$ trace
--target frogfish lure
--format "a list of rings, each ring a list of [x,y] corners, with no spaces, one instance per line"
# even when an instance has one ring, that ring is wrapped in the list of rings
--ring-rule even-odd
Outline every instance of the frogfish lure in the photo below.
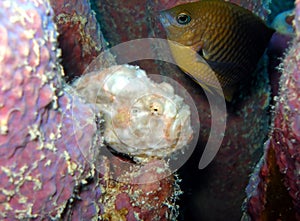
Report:
[[[172,55],[177,63],[186,64],[183,66],[188,66],[195,70],[192,74],[183,69],[190,76],[205,89],[213,88],[217,89],[217,85],[221,85],[226,100],[230,102],[239,85],[249,78],[256,68],[258,62],[263,54],[274,31],[270,28],[257,16],[251,12],[235,4],[218,0],[200,0],[202,1],[183,4],[160,12],[160,20],[166,31],[168,40],[176,42],[197,52],[205,61],[204,62],[194,57],[186,56],[176,47],[170,45]],[[217,76],[212,79],[212,75]],[[215,84],[217,80],[220,84]]]

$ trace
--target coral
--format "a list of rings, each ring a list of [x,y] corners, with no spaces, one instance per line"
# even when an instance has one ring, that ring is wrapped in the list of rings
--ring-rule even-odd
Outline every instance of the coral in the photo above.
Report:
[[[271,25],[276,31],[271,40],[269,44],[268,50],[269,60],[268,70],[271,86],[273,96],[277,96],[279,88],[279,79],[281,75],[281,70],[278,69],[282,59],[281,59],[289,46],[290,42],[294,38],[295,34],[294,28],[292,23],[294,18],[294,10],[288,10],[277,15],[273,21]]]
[[[293,9],[294,7],[295,0],[288,0],[284,1],[278,0],[272,0],[270,6],[269,4],[270,12],[271,12],[268,17],[269,22],[270,21],[273,21],[276,16],[280,13],[285,11]]]
[[[109,197],[109,206],[103,201],[109,195],[115,194],[114,189],[106,184],[111,183],[124,190],[121,197],[126,197],[131,204],[127,206],[133,209],[132,202],[136,201],[138,206],[134,206],[135,214],[140,213],[145,220],[152,220],[172,211],[171,206],[161,205],[164,201],[167,205],[175,190],[173,176],[158,180],[155,184],[151,183],[136,185],[129,183],[118,183],[96,170],[96,165],[88,159],[93,159],[93,149],[104,149],[101,130],[93,105],[85,103],[70,86],[63,82],[63,70],[59,63],[60,50],[58,48],[56,27],[52,19],[53,13],[48,1],[36,0],[19,0],[15,1],[5,0],[0,2],[0,70],[1,74],[0,85],[1,89],[0,98],[1,105],[0,112],[0,220],[25,220],[30,219],[43,220],[47,219],[62,220],[89,220],[96,219],[102,214],[114,213],[119,209],[111,206],[113,204],[119,205],[118,197]],[[145,168],[143,174],[132,171],[124,171],[124,176],[133,177],[139,180],[145,180],[150,173],[152,177],[160,177],[168,167],[164,164],[157,164],[157,167]],[[102,159],[97,160],[97,165],[103,165],[101,172],[117,166],[113,160],[109,161]],[[132,191],[141,191],[140,195],[134,195]],[[137,220],[136,216],[131,216],[130,220]]]
[[[274,110],[274,117],[272,121],[272,131],[269,138],[265,145],[264,155],[257,167],[255,172],[252,176],[247,191],[248,197],[245,204],[246,210],[249,216],[254,220],[300,220],[300,200],[299,196],[300,186],[300,180],[299,176],[300,166],[299,150],[300,145],[299,128],[299,96],[300,90],[299,71],[300,36],[299,32],[300,28],[299,22],[300,10],[300,2],[296,0],[296,15],[295,19],[296,35],[290,48],[283,62],[282,67],[283,72],[280,81],[280,88],[279,95],[276,99],[276,104]]]
[[[285,11],[277,15],[272,22],[271,26],[278,32],[282,34],[290,35],[293,36],[294,34],[294,28],[292,22],[293,24],[294,16],[294,11],[292,8],[291,10]]]
[[[100,215],[100,220],[129,220],[127,221],[140,220],[150,221],[159,220],[176,220],[178,209],[174,203],[177,197],[180,192],[176,183],[174,184],[174,180],[173,176],[168,176],[170,173],[168,166],[164,161],[157,160],[153,160],[144,165],[132,164],[125,161],[121,161],[117,158],[108,158],[104,157],[102,161],[105,168],[107,168],[103,174],[102,185],[106,188],[101,201],[105,206]],[[117,182],[113,179],[111,179],[112,176],[122,180],[124,182]],[[106,165],[107,159],[112,163],[110,167]],[[124,183],[132,183],[129,185],[124,185]],[[125,174],[124,171],[130,172]]]
[[[156,220],[175,220],[178,214],[178,209],[175,203],[181,192],[176,179],[170,175],[169,167],[164,161],[156,160],[151,160],[147,163],[142,165],[130,163],[126,160],[110,155],[103,154],[98,159],[97,167],[100,172],[97,176],[87,179],[85,183],[78,187],[76,194],[69,202],[68,207],[64,216],[70,220],[88,220],[99,219],[104,221],[113,220],[125,220],[130,221],[145,220],[149,221]]]
[[[56,34],[55,26],[51,19],[52,15],[50,7],[46,2],[38,1],[1,1],[0,25],[1,33],[1,61],[0,65],[1,75],[1,92],[0,96],[1,104],[0,114],[1,122],[0,174],[1,182],[0,204],[1,218],[21,219],[45,217],[60,217],[68,201],[71,197],[75,187],[89,177],[90,171],[89,165],[85,160],[78,147],[80,144],[83,149],[91,147],[92,138],[96,131],[96,127],[92,120],[94,116],[92,109],[75,98],[62,91],[61,74],[61,68],[57,61],[59,51],[56,47]],[[74,123],[79,123],[90,136],[82,136],[73,130]],[[72,108],[74,104],[77,108]]]
[[[108,220],[169,220],[177,218],[178,210],[175,201],[180,193],[177,177],[172,175],[170,165],[163,160],[152,158],[141,161],[125,154],[129,151],[113,136],[109,143],[112,147],[107,147],[105,141],[105,129],[111,129],[110,119],[115,119],[111,112],[106,110],[106,115],[96,114],[97,106],[89,100],[85,101],[78,92],[64,82],[64,70],[70,81],[75,76],[80,76],[91,61],[104,49],[106,44],[88,1],[50,1],[55,13],[55,21],[60,35],[58,48],[56,27],[52,20],[54,14],[48,2],[40,0],[0,1],[0,91],[0,219],[15,220],[33,219]],[[241,86],[239,96],[228,105],[227,128],[221,148],[213,163],[202,171],[197,169],[199,154],[203,151],[210,129],[211,116],[209,105],[201,88],[174,66],[146,61],[144,65],[147,73],[158,72],[179,81],[195,99],[201,120],[192,119],[192,123],[201,123],[200,139],[195,153],[187,164],[178,171],[183,180],[182,187],[186,192],[181,201],[182,219],[189,220],[201,219],[206,220],[226,219],[237,220],[242,215],[239,211],[248,177],[253,165],[258,159],[268,128],[268,110],[270,95],[265,61],[261,62],[255,73],[253,82],[247,87]],[[268,220],[283,219],[300,219],[299,180],[299,92],[299,19],[295,19],[297,35],[283,65],[280,94],[274,112],[273,129],[265,148],[264,156],[257,166],[247,189],[244,218]],[[100,12],[97,17],[112,45],[127,40],[155,35],[163,38],[164,32],[156,21],[154,11],[174,6],[180,1],[93,1],[92,6]],[[235,1],[266,19],[269,1]],[[131,153],[144,157],[145,148],[149,156],[156,151],[140,143],[142,149]],[[280,48],[273,48],[281,53],[287,42],[286,38],[277,38]],[[110,57],[98,64],[98,69],[115,63]],[[179,105],[185,112],[184,123],[189,113],[183,105]],[[166,84],[162,84],[168,94],[173,90]],[[298,0],[296,18],[299,18],[300,4]],[[122,115],[118,120],[118,126],[125,119]],[[115,89],[112,84],[107,86],[111,92]],[[59,64],[61,54],[64,69]],[[108,104],[119,105],[124,103],[108,102]],[[155,114],[159,108],[149,109]],[[171,93],[174,101],[180,99]],[[168,104],[160,102],[158,108]],[[105,108],[101,101],[103,113]],[[106,99],[110,96],[99,96]],[[131,68],[125,66],[130,73]]]
[[[245,8],[246,8],[251,11],[258,15],[264,19],[266,19],[269,14],[269,8],[271,4],[272,1],[270,0],[225,0],[239,5]]]
[[[106,47],[106,43],[101,33],[99,24],[97,23],[94,11],[91,10],[89,0],[76,1],[64,0],[51,0],[50,3],[53,8],[55,15],[55,22],[57,26],[59,35],[58,38],[59,46],[62,50],[62,65],[67,76],[72,80],[76,76],[80,76],[93,59],[95,59]]]

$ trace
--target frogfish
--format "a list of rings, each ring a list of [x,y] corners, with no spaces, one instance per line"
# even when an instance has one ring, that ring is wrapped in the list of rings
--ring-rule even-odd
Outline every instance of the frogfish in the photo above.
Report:
[[[171,53],[176,63],[188,68],[181,68],[184,72],[190,76],[205,89],[222,89],[226,100],[231,101],[233,96],[237,91],[239,85],[248,81],[255,70],[259,61],[263,54],[275,30],[268,27],[263,20],[248,10],[233,3],[227,2],[220,0],[201,0],[201,1],[183,4],[160,12],[160,20],[166,32],[167,38],[171,42],[175,42],[196,52],[194,56],[187,56],[180,48],[170,44]],[[215,84],[217,80],[220,84]]]

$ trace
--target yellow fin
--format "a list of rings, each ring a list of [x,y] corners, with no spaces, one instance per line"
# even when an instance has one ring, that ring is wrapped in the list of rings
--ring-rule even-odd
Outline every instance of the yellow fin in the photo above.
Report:
[[[196,80],[194,81],[199,84],[203,89],[204,90],[210,92],[208,93],[213,93],[211,89],[209,89],[209,87],[203,83],[200,82]]]

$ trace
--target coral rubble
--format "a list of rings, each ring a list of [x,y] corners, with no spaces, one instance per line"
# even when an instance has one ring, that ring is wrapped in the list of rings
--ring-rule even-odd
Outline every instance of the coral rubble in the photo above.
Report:
[[[101,203],[105,206],[101,212],[100,217],[101,220],[126,220],[130,221],[141,220],[149,221],[170,220],[176,220],[178,210],[175,202],[180,192],[176,179],[174,180],[173,176],[168,176],[170,172],[167,164],[159,160],[153,160],[144,165],[130,164],[124,161],[123,162],[115,158],[112,159],[104,157],[102,161],[106,169],[103,175],[101,185],[106,188],[101,199]],[[110,178],[118,174],[118,178],[123,182],[119,182]],[[112,162],[110,168],[107,164],[107,158]],[[123,173],[125,169],[127,172]]]
[[[66,74],[71,81],[75,76],[80,76],[93,59],[97,57],[106,47],[106,43],[102,35],[99,24],[96,20],[95,13],[91,9],[89,0],[76,1],[64,0],[51,0],[50,2],[55,14],[54,20],[57,26],[59,34],[58,38],[59,46],[62,50],[62,64]]]

